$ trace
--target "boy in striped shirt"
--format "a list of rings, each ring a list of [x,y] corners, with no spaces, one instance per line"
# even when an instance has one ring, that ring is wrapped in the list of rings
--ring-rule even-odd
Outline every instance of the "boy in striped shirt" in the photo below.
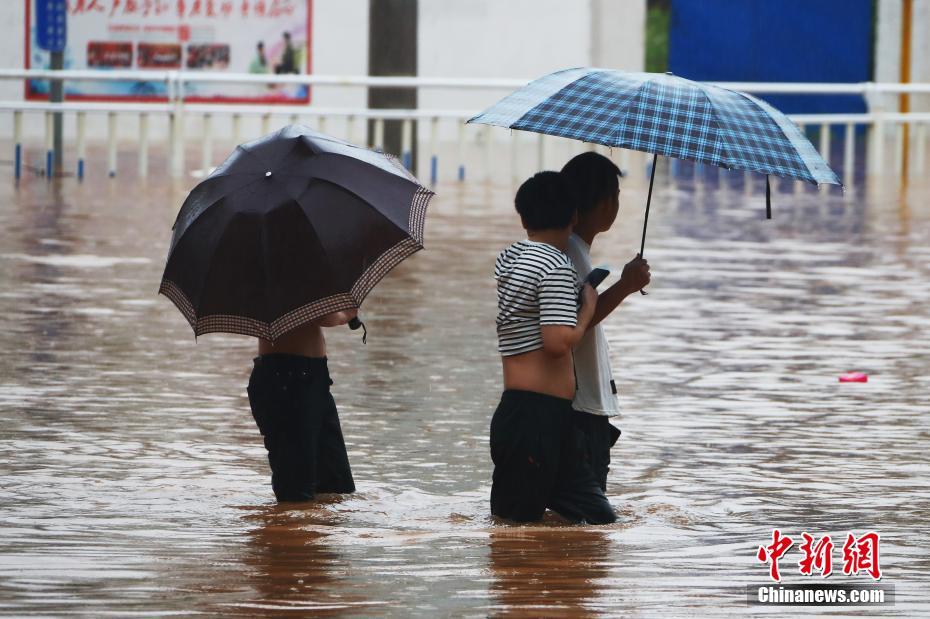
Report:
[[[541,519],[547,507],[571,521],[598,524],[615,522],[616,516],[585,457],[585,437],[572,425],[572,399],[576,391],[571,351],[587,330],[596,308],[597,294],[588,284],[582,288],[580,309],[575,269],[564,251],[577,216],[563,179],[557,172],[541,172],[524,182],[516,194],[515,204],[528,237],[509,246],[499,254],[495,267],[498,290],[497,328],[505,391],[491,421],[490,444],[494,469],[491,496],[491,510],[494,515],[521,522]]]

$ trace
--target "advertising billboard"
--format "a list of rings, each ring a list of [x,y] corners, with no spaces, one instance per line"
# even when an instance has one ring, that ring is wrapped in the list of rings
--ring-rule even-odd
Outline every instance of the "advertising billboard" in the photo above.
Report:
[[[131,81],[68,81],[65,86],[65,97],[72,100],[134,101],[154,101],[167,99],[167,86],[162,80],[147,81],[144,76],[146,70],[175,70],[265,74],[303,74],[311,71],[311,26],[312,0],[67,0],[67,41],[64,48],[64,68],[79,70],[138,70],[141,78]],[[189,101],[228,103],[307,103],[310,96],[309,88],[304,85],[199,83],[185,84],[184,98]],[[50,54],[38,45],[38,30],[35,18],[44,0],[24,0],[26,4],[25,68],[49,68]],[[32,80],[26,83],[26,99],[48,99],[48,81]]]

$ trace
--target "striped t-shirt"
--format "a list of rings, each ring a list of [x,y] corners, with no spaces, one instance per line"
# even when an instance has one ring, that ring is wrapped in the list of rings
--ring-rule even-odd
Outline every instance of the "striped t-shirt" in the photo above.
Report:
[[[501,251],[496,261],[495,270],[498,292],[498,304],[497,329],[500,355],[505,356],[521,354],[542,348],[543,344],[541,330],[542,325],[566,325],[574,327],[577,323],[577,298],[576,271],[567,255],[552,245],[523,239]]]

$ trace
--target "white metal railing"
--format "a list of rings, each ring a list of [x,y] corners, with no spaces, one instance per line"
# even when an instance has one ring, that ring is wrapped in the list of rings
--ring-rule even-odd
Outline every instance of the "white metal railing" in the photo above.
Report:
[[[272,117],[287,116],[292,122],[311,117],[322,132],[330,119],[340,119],[345,128],[343,137],[376,148],[384,148],[384,121],[401,121],[402,146],[399,154],[409,168],[413,150],[413,122],[425,123],[428,137],[422,141],[428,157],[430,181],[437,182],[440,123],[457,123],[455,152],[457,177],[464,180],[467,138],[463,122],[479,110],[429,109],[369,109],[286,104],[260,105],[189,103],[185,101],[186,86],[193,83],[270,84],[292,84],[333,87],[405,87],[423,89],[480,90],[508,91],[523,86],[530,80],[461,78],[243,74],[178,71],[146,71],[124,70],[101,71],[73,70],[0,69],[0,80],[121,81],[165,82],[167,95],[162,103],[0,101],[0,111],[13,112],[14,174],[18,179],[21,173],[24,113],[44,113],[46,129],[46,170],[52,169],[52,117],[57,113],[76,115],[75,141],[78,177],[83,177],[87,143],[86,120],[87,114],[106,114],[107,170],[112,177],[117,172],[117,116],[138,116],[138,169],[141,177],[148,173],[150,137],[149,119],[155,116],[167,117],[169,124],[167,142],[171,174],[178,176],[185,172],[185,134],[181,127],[189,115],[202,118],[201,167],[205,170],[213,166],[213,118],[221,116],[231,117],[233,141],[238,142],[243,117],[259,116],[263,132],[269,131]],[[886,129],[894,127],[894,169],[901,173],[904,163],[904,128],[914,126],[913,169],[924,172],[930,112],[902,113],[884,111],[880,97],[905,94],[930,95],[930,83],[737,83],[718,83],[718,85],[754,94],[844,94],[864,96],[870,112],[859,114],[803,114],[790,116],[801,128],[818,127],[820,152],[830,160],[832,127],[842,127],[844,175],[856,167],[856,125],[869,127],[868,172],[881,174],[885,169]],[[489,127],[481,129],[485,177],[490,175],[493,147]],[[554,138],[534,134],[537,165],[542,168],[547,144]],[[358,122],[374,120],[371,138],[357,139]],[[511,140],[511,169],[517,168],[516,133]]]
[[[532,79],[502,78],[456,78],[409,76],[342,76],[307,74],[262,74],[192,71],[126,70],[57,70],[35,69],[0,69],[0,79],[32,79],[74,81],[136,81],[172,83],[182,85],[188,83],[240,83],[375,87],[441,88],[462,89],[514,89],[526,85]],[[894,83],[872,82],[847,83],[813,82],[710,82],[718,86],[755,94],[904,94],[930,94],[930,83]]]

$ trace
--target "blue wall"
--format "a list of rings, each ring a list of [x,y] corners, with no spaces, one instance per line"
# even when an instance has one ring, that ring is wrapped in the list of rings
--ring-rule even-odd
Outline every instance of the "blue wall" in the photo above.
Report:
[[[698,80],[725,81],[829,82],[860,82],[871,80],[872,0],[672,0],[669,39],[669,70],[682,77]],[[866,106],[861,96],[766,95],[762,97],[786,113],[863,112]]]

